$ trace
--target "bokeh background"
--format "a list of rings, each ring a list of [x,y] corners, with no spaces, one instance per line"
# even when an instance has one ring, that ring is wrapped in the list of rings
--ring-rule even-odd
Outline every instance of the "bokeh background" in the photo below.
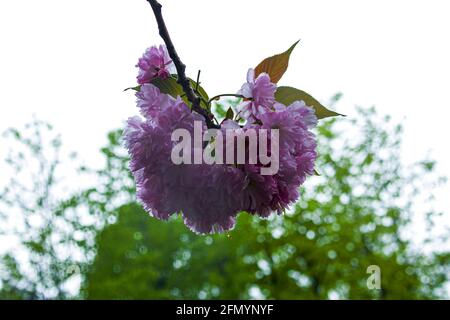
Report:
[[[246,71],[265,57],[286,50],[295,40],[302,39],[291,57],[290,68],[280,83],[304,89],[347,117],[322,121],[316,131],[319,142],[318,176],[310,177],[297,204],[283,216],[260,220],[242,213],[235,229],[227,234],[200,236],[188,231],[178,217],[166,223],[149,217],[135,201],[134,186],[127,167],[128,158],[121,141],[121,130],[127,118],[137,114],[133,94],[122,90],[135,84],[135,63],[146,47],[161,43],[149,5],[144,0],[124,1],[27,1],[0,3],[0,131],[5,133],[0,137],[0,190],[0,299],[206,299],[210,298],[327,299],[428,299],[449,297],[449,186],[445,183],[448,170],[448,92],[450,57],[448,8],[447,1],[258,1],[162,1],[163,12],[174,42],[192,78],[202,69],[202,86],[211,94],[237,91],[245,80]],[[381,289],[369,289],[367,268],[373,264],[381,268]],[[220,101],[215,110],[218,116],[235,101]]]

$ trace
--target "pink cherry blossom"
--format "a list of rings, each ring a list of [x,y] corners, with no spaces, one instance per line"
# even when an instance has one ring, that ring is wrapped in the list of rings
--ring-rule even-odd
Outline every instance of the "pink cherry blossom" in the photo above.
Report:
[[[165,45],[160,45],[159,47],[153,46],[147,49],[143,55],[138,61],[136,66],[140,69],[137,78],[139,84],[149,83],[153,79],[157,77],[164,79],[168,78],[170,76],[172,68],[172,61],[170,58]]]
[[[236,217],[240,212],[245,212],[265,218],[274,212],[281,213],[298,199],[300,186],[304,183],[307,176],[313,174],[316,157],[316,139],[311,130],[317,123],[317,119],[312,108],[305,105],[304,101],[296,101],[288,106],[275,101],[276,85],[270,82],[269,75],[262,73],[255,79],[253,69],[249,70],[246,82],[238,92],[247,99],[239,107],[241,116],[248,121],[243,126],[232,120],[226,120],[221,125],[221,131],[225,137],[225,130],[232,130],[236,135],[245,134],[246,130],[266,131],[279,130],[279,141],[268,135],[269,145],[278,144],[279,154],[279,170],[273,175],[262,175],[260,169],[264,166],[259,156],[256,163],[206,164],[174,164],[171,160],[171,152],[176,142],[171,140],[171,134],[176,129],[183,128],[192,134],[194,130],[194,122],[199,120],[206,131],[206,125],[203,117],[189,108],[180,97],[175,98],[163,93],[155,86],[147,81],[153,77],[166,75],[164,70],[170,62],[163,54],[163,49],[154,47],[147,51],[140,67],[142,72],[140,91],[136,93],[138,106],[142,117],[137,116],[129,119],[123,136],[130,156],[130,169],[133,174],[137,189],[137,198],[142,204],[145,210],[158,219],[167,220],[170,216],[178,214],[182,215],[184,223],[192,230],[198,233],[222,232],[231,229],[235,225]],[[226,139],[225,146],[231,142]],[[155,74],[156,66],[160,66]]]
[[[260,73],[255,80],[255,73],[254,69],[249,69],[247,75],[247,81],[237,93],[243,96],[248,100],[241,103],[238,109],[242,118],[252,121],[259,118],[259,115],[263,114],[272,110],[273,104],[275,103],[275,99],[274,95],[276,91],[276,84],[271,83],[269,75],[266,73]]]

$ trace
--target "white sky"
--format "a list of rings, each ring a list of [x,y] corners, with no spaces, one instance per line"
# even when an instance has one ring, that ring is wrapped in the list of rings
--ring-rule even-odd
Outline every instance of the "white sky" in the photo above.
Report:
[[[450,4],[449,0],[393,1],[329,0],[292,1],[240,0],[215,1],[207,0],[161,0],[164,16],[173,40],[190,76],[195,77],[198,69],[202,69],[202,83],[211,96],[220,93],[235,93],[245,80],[246,71],[264,58],[287,49],[295,40],[302,39],[291,57],[290,68],[279,83],[300,88],[325,101],[339,90],[345,96],[337,106],[337,111],[352,116],[355,105],[374,106],[382,113],[387,113],[404,122],[406,128],[403,158],[407,163],[422,158],[431,150],[432,157],[437,159],[441,173],[448,173],[450,120],[449,86],[450,82]],[[146,47],[161,43],[151,9],[145,0],[122,1],[114,0],[68,0],[12,1],[1,0],[0,5],[0,132],[11,126],[21,126],[30,119],[33,113],[55,125],[69,149],[77,151],[88,164],[97,165],[101,159],[98,149],[106,142],[106,132],[122,125],[125,119],[137,113],[132,92],[123,93],[123,89],[135,84],[135,63]],[[444,210],[450,206],[449,187],[438,198],[438,207]],[[4,155],[0,144],[0,158]]]

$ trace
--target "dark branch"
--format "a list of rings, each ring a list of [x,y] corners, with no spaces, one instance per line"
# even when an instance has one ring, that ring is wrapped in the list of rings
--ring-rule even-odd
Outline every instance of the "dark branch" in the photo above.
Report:
[[[147,0],[151,6],[155,16],[159,30],[159,34],[165,42],[169,55],[173,62],[176,68],[178,76],[178,82],[182,87],[185,94],[187,98],[192,105],[192,109],[204,117],[208,128],[219,128],[219,126],[213,123],[213,116],[209,111],[205,109],[200,106],[200,98],[196,94],[192,88],[190,80],[186,76],[185,72],[186,66],[182,62],[178,55],[174,46],[172,42],[163,18],[161,10],[162,6],[155,0]]]

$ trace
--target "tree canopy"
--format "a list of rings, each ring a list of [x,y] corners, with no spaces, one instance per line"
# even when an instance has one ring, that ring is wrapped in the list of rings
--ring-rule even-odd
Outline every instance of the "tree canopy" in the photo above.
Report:
[[[406,168],[401,161],[401,126],[393,125],[389,119],[377,115],[374,109],[360,109],[359,116],[342,124],[329,119],[317,128],[320,156],[317,166],[318,175],[310,178],[297,204],[282,215],[261,220],[244,213],[239,216],[235,229],[225,234],[200,236],[189,231],[178,217],[165,222],[152,218],[135,202],[134,187],[127,166],[127,158],[121,145],[121,130],[109,133],[109,145],[102,149],[106,161],[103,170],[91,170],[83,166],[78,173],[96,178],[93,186],[59,202],[45,200],[53,195],[48,192],[29,205],[34,213],[50,222],[44,225],[25,224],[25,228],[14,231],[21,242],[20,250],[13,250],[2,255],[0,298],[12,299],[73,298],[108,299],[204,299],[209,298],[230,299],[263,298],[286,299],[426,299],[447,297],[444,287],[448,280],[450,252],[424,249],[429,243],[443,241],[433,231],[431,222],[427,234],[419,247],[403,232],[413,228],[412,214],[425,207],[421,196],[432,191],[431,187],[437,180],[433,161],[425,160]],[[5,219],[5,213],[20,205],[21,189],[12,185],[1,193],[1,219]],[[381,269],[381,290],[369,289],[367,268],[374,265]],[[76,265],[82,288],[75,296],[66,289],[73,276],[66,268]],[[430,221],[439,213],[431,210],[422,213]],[[219,105],[215,107],[216,114],[224,116],[224,107]],[[52,221],[66,222],[66,227],[56,228]],[[25,134],[13,135],[14,139],[27,140]],[[17,253],[27,252],[28,263]],[[43,183],[53,186],[55,181],[46,179]],[[38,186],[33,194],[42,195]],[[1,227],[3,234],[9,234],[5,227]]]

